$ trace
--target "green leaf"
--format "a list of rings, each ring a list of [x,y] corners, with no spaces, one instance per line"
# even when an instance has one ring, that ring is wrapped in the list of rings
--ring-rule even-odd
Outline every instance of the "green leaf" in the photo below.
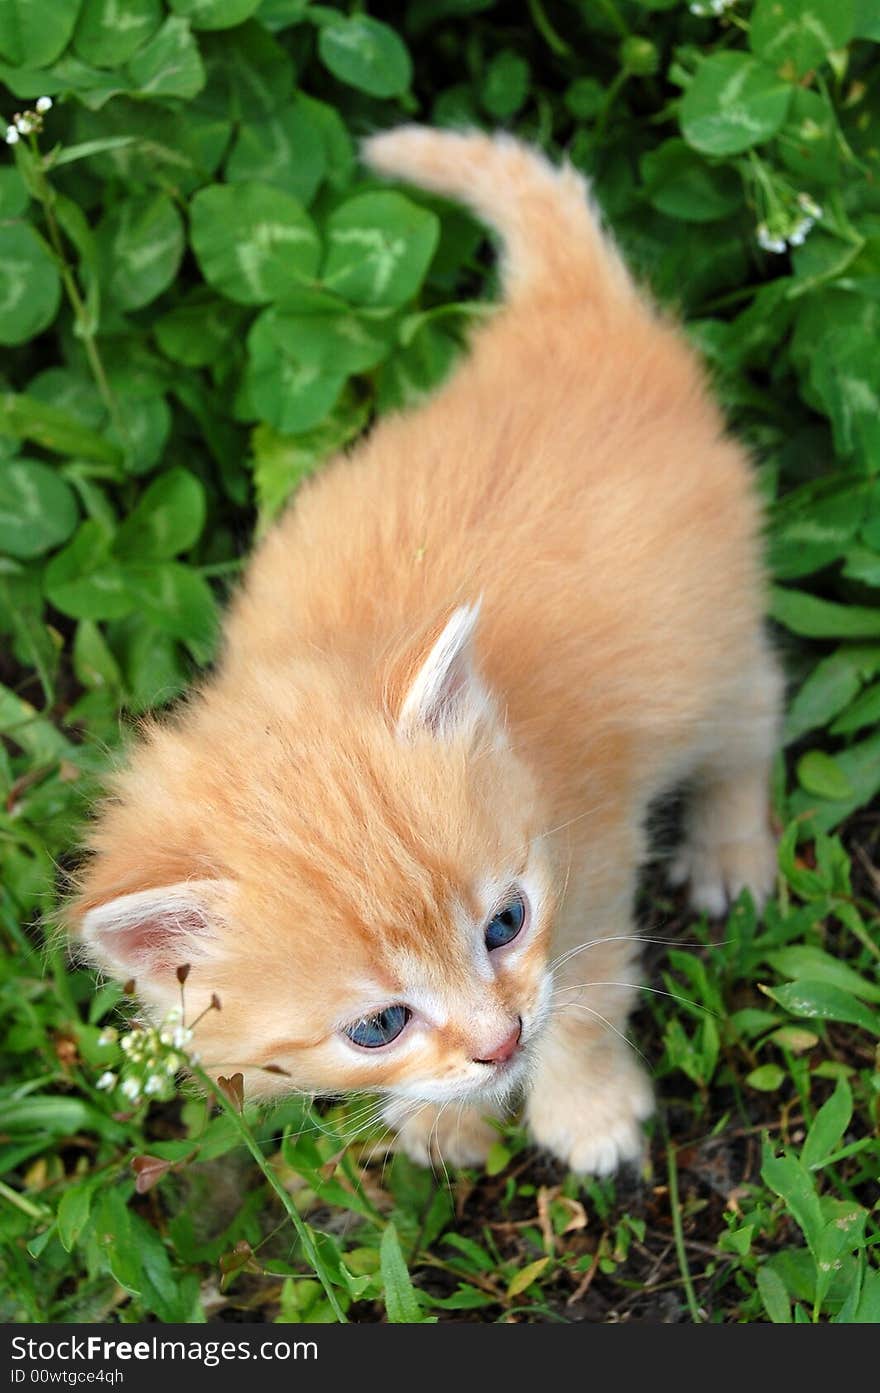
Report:
[[[92,1201],[98,1181],[93,1178],[66,1187],[59,1203],[57,1213],[57,1225],[59,1241],[67,1252],[71,1252],[75,1245],[90,1216]]]
[[[853,789],[842,769],[833,757],[819,750],[812,750],[803,755],[797,764],[797,776],[802,788],[822,798],[837,800],[845,800],[852,797]]]
[[[159,31],[131,60],[128,70],[132,82],[141,96],[156,98],[174,97],[188,99],[200,92],[205,85],[206,75],[199,49],[186,20],[173,16],[167,19]]]
[[[412,64],[405,44],[395,31],[387,25],[366,15],[358,15],[323,24],[319,32],[318,51],[321,59],[330,72],[341,81],[372,96],[381,98],[399,96],[409,89],[412,75]]]
[[[38,556],[58,545],[70,536],[77,524],[78,512],[75,496],[66,481],[44,463],[23,459],[0,461],[0,551],[20,559]]]
[[[712,166],[696,155],[683,140],[671,139],[643,157],[640,166],[645,194],[653,207],[668,216],[688,222],[712,222],[729,215],[742,205],[742,192],[740,182],[730,168]]]
[[[246,385],[248,395],[260,419],[282,433],[292,435],[315,428],[334,406],[344,386],[347,374],[313,356],[307,359],[299,353],[295,334],[286,334],[283,318],[279,321],[273,312],[259,316],[248,336],[248,362]]]
[[[157,320],[152,328],[163,354],[174,361],[191,367],[205,367],[218,361],[231,347],[241,330],[242,314],[204,288],[195,291],[180,305]]]
[[[142,559],[170,559],[193,546],[201,534],[204,524],[206,506],[204,485],[183,467],[169,469],[151,483],[119,530],[113,547],[117,555]]]
[[[291,436],[281,435],[266,425],[259,425],[252,434],[252,444],[254,481],[262,529],[275,517],[299,483],[364,428],[369,414],[369,404],[345,392],[338,405],[311,430]]]
[[[251,17],[260,7],[262,0],[168,0],[173,12],[188,19],[194,29],[205,30],[217,30],[235,27]]]
[[[880,984],[871,982],[839,959],[832,956],[820,948],[805,944],[796,944],[767,953],[766,960],[776,971],[789,978],[805,978],[833,985],[843,991],[868,1001],[880,1004]]]
[[[851,733],[880,722],[880,681],[864,690],[845,710],[830,727],[830,732],[835,735]]]
[[[722,52],[701,59],[696,73],[681,102],[680,121],[682,132],[689,145],[707,155],[728,156],[740,153],[766,141],[776,133],[785,121],[793,89],[768,66],[740,52]]]
[[[19,217],[27,208],[30,196],[19,172],[16,168],[0,168],[0,217],[4,222]]]
[[[773,618],[795,633],[810,638],[868,638],[880,635],[880,610],[858,605],[843,605],[821,599],[797,590],[772,587],[769,610]]]
[[[529,63],[512,49],[504,49],[493,57],[486,70],[480,85],[480,99],[489,115],[499,120],[505,120],[516,114],[524,104],[528,95],[530,79]]]
[[[387,1319],[389,1323],[421,1323],[424,1319],[403,1255],[394,1222],[389,1221],[383,1232],[380,1247],[380,1263],[384,1288]]]
[[[79,10],[79,0],[18,0],[4,0],[0,7],[0,55],[18,67],[41,68],[53,62],[62,52],[66,46],[76,23]]]
[[[142,564],[126,562],[123,573],[123,583],[132,608],[137,608],[153,621],[158,628],[171,637],[184,641],[198,662],[207,662],[212,655],[217,636],[219,615],[213,593],[204,577],[190,567],[173,562]]]
[[[94,1130],[94,1121],[98,1114],[84,1102],[76,1098],[55,1094],[40,1094],[32,1093],[20,1099],[5,1097],[2,1101],[3,1131],[9,1133],[43,1132],[52,1138],[70,1136],[83,1131]]]
[[[73,50],[83,62],[99,67],[112,68],[124,63],[157,31],[162,19],[162,8],[160,0],[122,0],[122,6],[119,0],[84,0],[73,38]]]
[[[757,1272],[756,1281],[767,1315],[772,1323],[791,1323],[791,1309],[789,1297],[782,1279],[774,1268],[765,1264]]]
[[[192,244],[205,278],[217,289],[230,298],[245,304],[258,304],[281,298],[295,280],[310,280],[317,271],[321,248],[313,223],[297,200],[269,185],[251,182],[233,186],[214,185],[200,191],[191,202]]]
[[[226,34],[205,34],[200,42],[209,80],[199,102],[209,113],[226,121],[249,123],[263,120],[290,98],[296,80],[291,59],[260,23],[250,20],[237,28],[232,44]]]
[[[550,1258],[545,1256],[530,1263],[514,1275],[507,1288],[507,1298],[511,1299],[523,1293],[546,1269],[550,1262]]]
[[[360,195],[346,201],[329,216],[326,231],[328,250],[322,273],[324,286],[354,303],[364,305],[398,306],[411,298],[420,286],[438,243],[439,224],[436,216],[396,192],[379,192]]]
[[[876,0],[855,0],[854,14],[853,37],[872,39],[880,42],[880,11],[877,7]]]
[[[80,683],[91,690],[105,689],[118,694],[122,686],[122,676],[118,665],[99,627],[92,620],[84,619],[78,623],[74,640],[73,653],[74,671]]]
[[[153,300],[169,286],[176,276],[184,250],[185,238],[181,217],[170,198],[161,192],[129,198],[113,207],[97,232],[98,244],[106,265],[107,289],[119,306],[126,310],[139,309]]]
[[[849,993],[830,983],[801,979],[777,988],[762,987],[765,993],[792,1014],[802,1018],[838,1021],[858,1026],[876,1036],[880,1036],[880,1013],[874,1012]]]
[[[112,619],[128,614],[135,606],[136,601],[126,586],[124,573],[120,565],[109,556],[110,536],[93,520],[82,523],[72,541],[50,561],[45,571],[44,584],[47,597],[58,610],[77,619]]]
[[[783,1199],[805,1236],[812,1252],[816,1254],[824,1226],[822,1211],[812,1176],[797,1158],[790,1155],[774,1156],[766,1139],[762,1149],[763,1153],[761,1177],[771,1190]]]
[[[803,790],[795,790],[790,799],[790,814],[800,820],[801,831],[805,835],[830,831],[858,808],[868,805],[880,789],[880,734],[875,734],[839,753],[836,757],[839,766],[852,787],[853,795],[848,800],[825,803]]]
[[[836,447],[842,456],[856,455],[874,472],[880,459],[880,368],[872,355],[865,352],[865,335],[856,329],[838,329],[826,335],[826,354],[814,356],[809,368],[809,379],[822,407],[831,419]]]
[[[60,300],[60,280],[53,257],[41,239],[28,224],[15,222],[0,226],[0,344],[8,346],[21,344],[41,333],[55,318]]]
[[[754,53],[774,66],[783,66],[797,76],[802,76],[819,65],[832,51],[846,46],[853,34],[854,14],[853,0],[758,0],[750,19],[749,44]]]
[[[785,742],[790,744],[809,731],[828,724],[835,715],[849,705],[860,690],[863,680],[880,669],[880,647],[843,646],[818,663],[800,689],[789,707],[785,729]]]
[[[312,201],[323,179],[327,166],[327,157],[324,133],[312,113],[312,106],[298,95],[291,103],[260,122],[249,123],[241,128],[226,164],[225,172],[228,182],[255,181],[279,187],[307,206]]]
[[[766,1092],[773,1092],[778,1090],[786,1079],[785,1071],[779,1066],[774,1064],[765,1064],[751,1071],[746,1077],[746,1083],[756,1090]]]
[[[834,1091],[818,1111],[810,1126],[801,1151],[801,1163],[811,1170],[820,1168],[822,1162],[835,1151],[849,1126],[853,1110],[853,1100],[849,1085],[842,1076],[837,1081]]]

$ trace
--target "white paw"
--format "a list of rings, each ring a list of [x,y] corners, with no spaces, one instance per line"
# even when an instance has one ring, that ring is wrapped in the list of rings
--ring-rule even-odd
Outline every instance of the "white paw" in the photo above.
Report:
[[[451,1104],[444,1107],[433,1105],[424,1107],[414,1115],[397,1122],[393,1104],[386,1115],[388,1122],[398,1129],[393,1149],[402,1151],[418,1164],[433,1167],[445,1162],[457,1166],[482,1166],[493,1143],[498,1140],[498,1132],[478,1109]]]
[[[772,893],[776,879],[777,861],[775,840],[769,831],[730,841],[708,844],[694,838],[683,847],[669,868],[668,879],[671,885],[678,886],[689,882],[689,899],[693,908],[713,918],[722,917],[744,889],[748,888],[757,907],[761,907]]]
[[[648,1077],[622,1050],[615,1055],[616,1068],[591,1079],[588,1069],[588,1055],[583,1065],[584,1073],[552,1080],[540,1079],[529,1097],[527,1108],[527,1120],[535,1141],[554,1155],[576,1173],[595,1176],[611,1175],[622,1163],[637,1160],[644,1150],[644,1136],[641,1124],[654,1110],[653,1096]]]

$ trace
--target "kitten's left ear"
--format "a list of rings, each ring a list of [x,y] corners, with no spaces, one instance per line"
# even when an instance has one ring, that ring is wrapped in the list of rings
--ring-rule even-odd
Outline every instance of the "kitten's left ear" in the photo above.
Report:
[[[469,732],[492,711],[492,702],[488,691],[477,673],[474,659],[473,638],[479,615],[480,601],[473,605],[460,607],[454,611],[413,678],[401,706],[397,723],[399,733],[410,737],[421,732],[429,732],[441,739]]]

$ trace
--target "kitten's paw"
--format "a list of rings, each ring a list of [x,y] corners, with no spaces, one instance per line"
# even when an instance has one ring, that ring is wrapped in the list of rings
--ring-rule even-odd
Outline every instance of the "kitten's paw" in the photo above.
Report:
[[[722,917],[744,888],[749,890],[757,907],[761,907],[772,894],[776,877],[777,861],[775,840],[769,831],[751,836],[710,844],[694,839],[684,846],[669,867],[668,878],[670,885],[679,886],[689,882],[689,901],[694,910],[705,913],[712,918]]]
[[[609,1176],[623,1163],[638,1160],[644,1149],[644,1136],[641,1124],[655,1109],[649,1079],[633,1061],[621,1054],[618,1067],[603,1077],[591,1077],[585,1064],[583,1073],[555,1080],[548,1086],[545,1080],[539,1080],[527,1103],[527,1121],[534,1140],[577,1173],[594,1176]]]
[[[492,1145],[498,1138],[498,1132],[479,1109],[451,1104],[446,1106],[428,1105],[413,1115],[397,1122],[393,1109],[389,1110],[388,1119],[397,1130],[393,1149],[403,1151],[417,1164],[434,1167],[445,1162],[457,1166],[482,1166]]]

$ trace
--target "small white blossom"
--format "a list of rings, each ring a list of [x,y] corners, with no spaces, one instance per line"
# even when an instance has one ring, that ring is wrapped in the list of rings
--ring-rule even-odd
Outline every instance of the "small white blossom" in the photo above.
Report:
[[[47,96],[40,96],[35,103],[36,110],[41,114],[48,112],[52,108],[53,104],[51,97]]]
[[[96,1088],[100,1090],[110,1090],[116,1085],[117,1079],[117,1075],[111,1071],[105,1071],[96,1082]]]
[[[176,1049],[183,1049],[188,1045],[192,1038],[193,1034],[192,1030],[179,1026],[174,1030],[172,1042]]]
[[[116,1042],[118,1038],[118,1032],[112,1027],[107,1027],[101,1031],[98,1037],[97,1044],[100,1046],[107,1046]]]
[[[6,143],[10,145],[17,143],[20,137],[19,132],[15,126],[16,125],[9,125],[5,134]]]
[[[756,237],[759,245],[763,250],[777,254],[785,252],[787,244],[785,239],[774,235],[765,223],[760,223],[756,230]]]
[[[165,1085],[165,1080],[159,1075],[155,1073],[150,1073],[147,1078],[144,1085],[144,1095],[149,1096],[160,1093],[163,1089]]]
[[[134,1102],[140,1097],[141,1089],[141,1083],[135,1078],[129,1077],[124,1079],[120,1087],[122,1094],[131,1101]]]
[[[803,245],[809,232],[815,224],[815,219],[811,217],[805,217],[797,223],[788,236],[788,244],[793,247]]]
[[[797,200],[798,204],[805,214],[814,221],[822,217],[823,209],[807,192],[800,192],[797,196]]]

